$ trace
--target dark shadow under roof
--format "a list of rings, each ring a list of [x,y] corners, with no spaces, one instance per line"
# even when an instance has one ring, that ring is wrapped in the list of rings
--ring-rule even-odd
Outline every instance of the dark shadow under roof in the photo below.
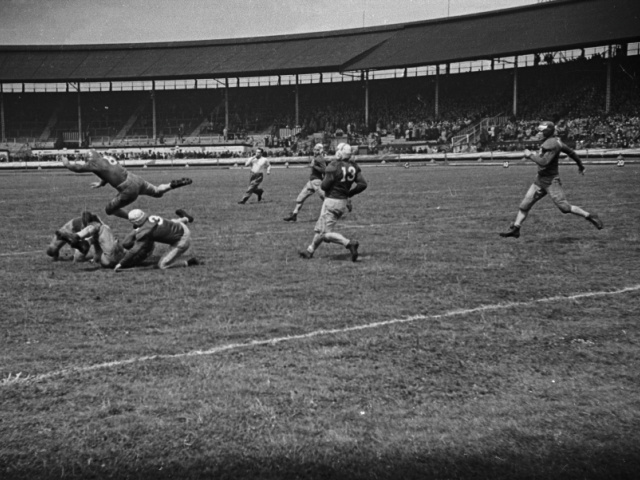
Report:
[[[640,40],[640,0],[558,0],[534,5],[450,18],[377,27],[308,34],[212,41],[133,44],[33,46],[0,46],[0,82],[9,83],[32,82],[107,81],[200,78],[214,78],[397,68],[509,56],[513,55],[628,42]]]

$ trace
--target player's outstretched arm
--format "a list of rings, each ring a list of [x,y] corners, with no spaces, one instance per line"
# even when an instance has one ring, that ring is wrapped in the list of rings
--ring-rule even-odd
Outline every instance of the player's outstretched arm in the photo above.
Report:
[[[71,163],[67,157],[63,155],[64,156],[59,156],[60,159],[63,165],[64,166],[69,170],[78,173],[87,172],[91,172],[92,170],[88,167],[85,165],[83,165],[75,163]]]

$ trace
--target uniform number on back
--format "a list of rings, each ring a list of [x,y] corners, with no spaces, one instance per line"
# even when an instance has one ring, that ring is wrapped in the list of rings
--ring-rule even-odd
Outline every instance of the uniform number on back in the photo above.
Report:
[[[344,182],[348,182],[346,181],[352,182],[355,180],[356,176],[356,168],[353,166],[345,167],[343,166],[341,167],[342,171],[342,177],[341,181]]]
[[[158,223],[156,224],[161,225],[163,224],[163,220],[162,218],[158,216],[153,215],[149,217],[149,222],[154,223]]]

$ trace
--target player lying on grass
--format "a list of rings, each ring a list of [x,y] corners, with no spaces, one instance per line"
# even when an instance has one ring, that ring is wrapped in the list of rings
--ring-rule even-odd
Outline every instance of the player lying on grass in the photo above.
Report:
[[[186,224],[193,222],[193,217],[182,209],[176,210],[177,219],[167,219],[154,215],[149,216],[140,209],[134,209],[129,212],[128,218],[135,228],[123,241],[123,246],[128,249],[124,257],[115,267],[115,272],[124,269],[133,256],[137,255],[139,250],[149,243],[162,243],[170,246],[168,252],[163,255],[158,263],[158,267],[163,270],[174,267],[185,267],[201,264],[194,256],[184,261],[177,261],[191,246],[191,233]]]
[[[110,227],[102,222],[100,218],[90,212],[83,212],[82,219],[83,228],[77,232],[57,231],[56,236],[80,251],[88,244],[93,247],[92,261],[106,268],[113,268],[120,262],[124,269],[140,265],[152,254],[155,244],[151,241],[145,244],[141,243],[135,252],[125,260],[126,251],[123,245],[113,233]]]
[[[109,184],[119,192],[107,205],[104,211],[109,215],[114,215],[128,220],[127,212],[123,208],[132,203],[141,195],[159,198],[169,191],[192,183],[192,179],[186,178],[173,180],[169,183],[156,186],[128,171],[113,157],[101,154],[92,149],[86,156],[83,163],[71,163],[65,155],[60,157],[64,166],[71,171],[76,173],[91,172],[98,176],[101,181],[92,183],[91,188],[98,188]]]
[[[340,234],[332,231],[334,226],[347,210],[347,200],[367,189],[367,184],[357,163],[351,159],[351,148],[348,144],[342,143],[337,147],[336,158],[327,166],[321,186],[326,196],[322,206],[321,212],[314,229],[315,234],[311,243],[307,249],[299,253],[302,258],[311,259],[315,251],[322,242],[342,244],[350,251],[352,262],[357,261],[359,242],[350,240]]]
[[[539,200],[549,194],[555,205],[565,214],[570,213],[584,218],[598,229],[603,229],[603,223],[598,216],[574,205],[570,204],[566,198],[559,175],[559,164],[560,154],[564,153],[578,165],[579,173],[584,176],[585,168],[581,160],[574,150],[562,143],[559,138],[554,136],[555,128],[553,122],[547,121],[538,125],[538,130],[544,139],[539,154],[533,154],[530,150],[525,150],[525,157],[529,158],[538,165],[537,175],[521,203],[515,220],[506,232],[502,232],[499,236],[519,238],[521,225],[527,217],[530,210]]]

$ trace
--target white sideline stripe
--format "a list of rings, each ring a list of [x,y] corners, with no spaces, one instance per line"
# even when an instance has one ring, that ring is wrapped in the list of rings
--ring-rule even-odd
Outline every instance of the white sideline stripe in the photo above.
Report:
[[[263,340],[255,340],[243,343],[235,343],[212,348],[207,350],[198,350],[175,354],[164,354],[136,357],[128,359],[85,366],[71,367],[37,375],[30,375],[23,377],[21,373],[8,376],[0,381],[0,388],[12,385],[34,383],[44,381],[56,377],[61,377],[76,373],[77,374],[155,360],[186,358],[192,357],[213,355],[218,353],[258,346],[273,345],[284,342],[309,339],[315,337],[346,333],[418,321],[433,320],[482,312],[503,310],[516,307],[526,307],[542,303],[549,303],[559,301],[572,301],[587,298],[599,297],[623,294],[640,290],[640,284],[611,291],[601,291],[580,293],[568,296],[555,296],[520,302],[501,303],[490,305],[482,305],[478,307],[467,309],[458,309],[440,314],[430,315],[416,315],[400,319],[396,319],[349,327],[326,330],[322,329],[303,334],[279,337]]]

